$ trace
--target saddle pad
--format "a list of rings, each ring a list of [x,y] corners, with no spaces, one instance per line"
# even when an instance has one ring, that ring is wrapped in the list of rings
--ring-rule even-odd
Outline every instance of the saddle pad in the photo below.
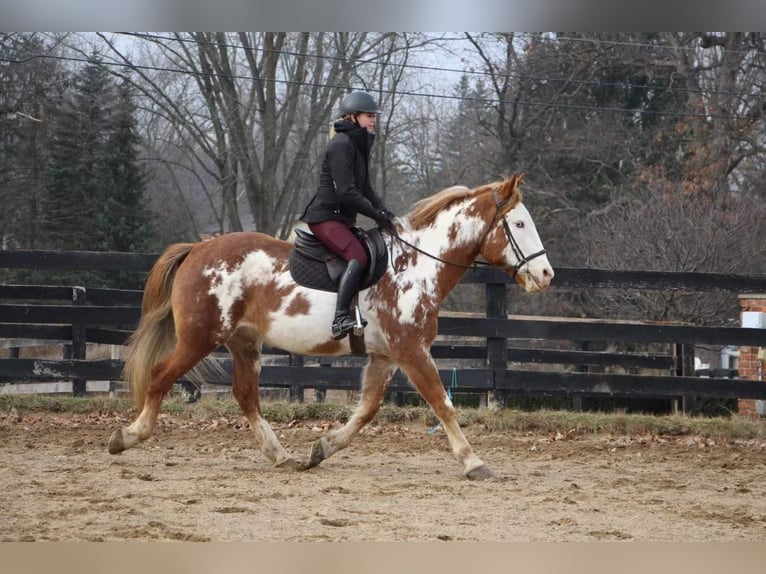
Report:
[[[337,292],[337,282],[332,279],[328,272],[326,263],[305,256],[294,249],[290,252],[289,266],[291,274],[296,283],[303,286],[324,291]]]
[[[338,279],[345,268],[346,263],[337,257],[326,260],[319,260],[313,252],[310,257],[297,249],[293,248],[290,252],[289,261],[289,269],[295,282],[305,287],[337,293]],[[375,229],[368,232],[367,236],[361,238],[370,258],[373,269],[368,269],[361,282],[360,290],[365,289],[375,284],[384,274],[388,265],[388,251],[379,230]],[[330,275],[328,265],[333,268],[333,276]]]

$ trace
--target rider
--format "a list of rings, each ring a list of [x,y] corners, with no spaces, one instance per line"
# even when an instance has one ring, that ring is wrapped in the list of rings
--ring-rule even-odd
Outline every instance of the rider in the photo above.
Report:
[[[320,173],[318,189],[306,207],[300,219],[307,223],[310,230],[328,249],[342,258],[347,264],[339,282],[335,315],[332,325],[333,339],[341,339],[356,326],[349,313],[351,300],[358,291],[361,279],[369,260],[365,247],[349,227],[356,225],[356,216],[360,213],[376,221],[380,228],[392,230],[394,214],[386,208],[371,186],[369,171],[370,152],[374,141],[374,128],[379,107],[372,95],[365,91],[353,91],[343,98],[340,107],[341,117],[334,122]],[[367,326],[363,319],[362,326]]]

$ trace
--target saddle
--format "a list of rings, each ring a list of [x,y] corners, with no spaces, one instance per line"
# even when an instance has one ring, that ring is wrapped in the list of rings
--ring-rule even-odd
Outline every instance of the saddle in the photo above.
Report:
[[[294,246],[291,250],[289,258],[289,267],[292,278],[297,283],[305,287],[332,292],[337,292],[339,279],[346,267],[346,262],[341,258],[327,249],[321,241],[308,230],[295,228],[296,236]],[[388,264],[388,251],[380,230],[376,227],[367,231],[353,225],[350,230],[360,239],[368,254],[369,264],[360,283],[360,291],[370,287],[379,281],[385,272]]]

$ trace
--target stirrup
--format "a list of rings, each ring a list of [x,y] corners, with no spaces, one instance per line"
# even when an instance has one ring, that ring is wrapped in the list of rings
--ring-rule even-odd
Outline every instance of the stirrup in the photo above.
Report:
[[[344,315],[335,320],[332,325],[332,333],[333,339],[338,340],[342,339],[355,328],[355,324],[349,315]]]
[[[362,318],[357,306],[356,313],[356,321],[348,314],[339,317],[332,323],[332,334],[334,339],[337,340],[343,339],[348,333],[353,331],[355,336],[361,336],[364,328],[367,324],[367,321],[363,318]]]
[[[367,325],[367,321],[362,317],[361,312],[358,305],[355,308],[355,316],[356,320],[353,328],[353,332],[355,336],[360,337],[362,336],[364,329]]]

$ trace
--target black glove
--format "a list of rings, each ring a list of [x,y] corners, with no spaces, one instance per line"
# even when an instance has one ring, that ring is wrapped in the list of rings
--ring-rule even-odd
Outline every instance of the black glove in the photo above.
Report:
[[[379,228],[391,231],[395,230],[393,219],[397,216],[392,212],[384,208],[379,210],[378,211],[376,217],[374,218]]]

